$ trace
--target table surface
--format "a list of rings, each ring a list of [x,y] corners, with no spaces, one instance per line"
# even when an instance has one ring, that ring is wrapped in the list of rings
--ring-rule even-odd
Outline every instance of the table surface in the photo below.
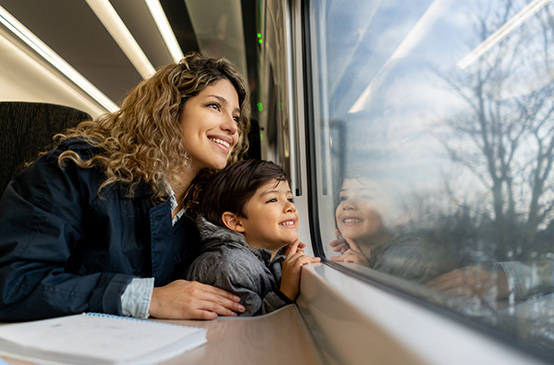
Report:
[[[309,334],[295,305],[289,305],[267,315],[255,317],[221,317],[212,321],[186,320],[155,320],[161,322],[205,328],[207,329],[207,343],[199,347],[160,363],[164,365],[183,364],[276,364],[316,364],[321,363]],[[15,359],[5,356],[0,357],[10,364],[19,365],[34,364],[31,362]]]

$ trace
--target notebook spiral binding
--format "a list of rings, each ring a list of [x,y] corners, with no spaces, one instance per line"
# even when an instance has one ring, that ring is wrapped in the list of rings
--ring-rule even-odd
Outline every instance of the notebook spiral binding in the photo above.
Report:
[[[93,312],[84,312],[83,315],[95,317],[99,317],[106,318],[116,319],[132,321],[146,323],[161,325],[173,326],[182,327],[199,328],[197,327],[187,326],[170,323],[160,322],[154,320],[150,321],[148,320],[130,317],[121,316],[109,314]]]

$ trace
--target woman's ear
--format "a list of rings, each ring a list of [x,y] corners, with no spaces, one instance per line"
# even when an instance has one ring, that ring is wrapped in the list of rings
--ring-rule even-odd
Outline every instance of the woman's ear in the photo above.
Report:
[[[244,228],[242,224],[241,218],[236,215],[236,214],[229,212],[224,212],[221,217],[222,221],[227,228],[233,231],[242,233],[244,232]]]

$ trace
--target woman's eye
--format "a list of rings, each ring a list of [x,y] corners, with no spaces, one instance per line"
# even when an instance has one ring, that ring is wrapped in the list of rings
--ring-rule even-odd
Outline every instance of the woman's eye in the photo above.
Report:
[[[348,196],[340,196],[340,201],[344,201],[348,200]]]
[[[211,103],[207,105],[209,106],[208,107],[212,108],[213,109],[218,110],[220,109],[219,104],[215,103]]]
[[[277,202],[277,199],[275,198],[273,198],[269,200],[265,203],[268,203]]]
[[[233,120],[238,124],[240,120],[240,116],[233,116]]]

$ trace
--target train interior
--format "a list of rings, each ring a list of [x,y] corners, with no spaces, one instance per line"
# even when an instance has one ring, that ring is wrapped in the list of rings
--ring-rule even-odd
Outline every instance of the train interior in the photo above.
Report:
[[[197,51],[231,60],[248,77],[253,108],[250,157],[269,159],[284,167],[289,175],[301,221],[299,234],[308,254],[321,257],[323,262],[303,268],[296,320],[306,329],[307,345],[315,348],[320,364],[469,364],[538,364],[554,362],[554,174],[551,170],[554,157],[554,6],[550,0],[369,0],[0,0],[0,101],[55,104],[74,108],[93,117],[116,110],[126,92],[161,66],[181,59],[186,52]],[[330,244],[340,237],[350,246],[339,252]],[[387,239],[377,245],[371,240],[378,236]],[[366,216],[353,214],[367,206]],[[361,228],[360,222],[378,222]]]

